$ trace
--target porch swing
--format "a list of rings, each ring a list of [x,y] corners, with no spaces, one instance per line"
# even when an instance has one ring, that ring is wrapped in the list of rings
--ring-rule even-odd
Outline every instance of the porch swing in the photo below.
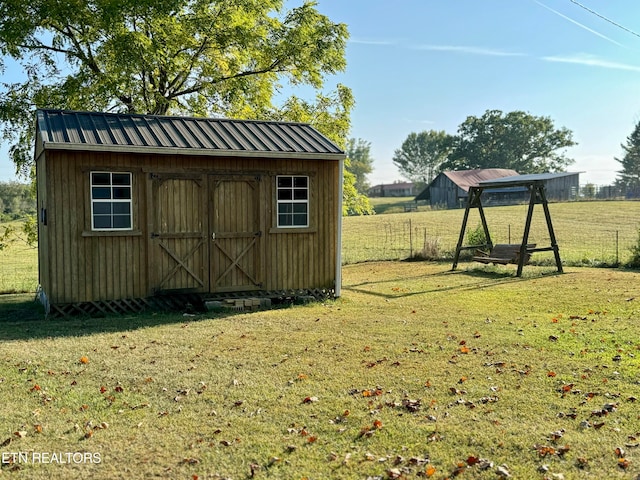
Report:
[[[456,270],[461,251],[466,250],[475,250],[472,260],[480,263],[507,264],[517,264],[517,277],[522,275],[524,265],[529,262],[532,252],[553,251],[558,272],[563,273],[562,264],[549,210],[545,190],[544,181],[554,174],[533,174],[507,177],[499,179],[480,182],[475,186],[470,187],[459,237],[451,270]],[[529,192],[529,205],[521,244],[492,244],[481,200],[482,193],[487,189],[496,190],[511,189],[515,187],[526,187]],[[535,244],[528,243],[529,236],[534,207],[538,203],[542,205],[544,212],[550,240],[550,246],[539,247]],[[473,207],[478,209],[486,241],[485,244],[463,246],[464,238],[470,211]]]

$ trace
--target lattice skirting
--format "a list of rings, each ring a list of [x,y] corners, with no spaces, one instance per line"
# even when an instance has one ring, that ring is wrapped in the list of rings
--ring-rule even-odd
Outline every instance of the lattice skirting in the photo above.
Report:
[[[160,295],[151,297],[102,301],[96,301],[61,304],[43,303],[47,312],[47,317],[55,318],[80,316],[101,317],[112,315],[134,314],[149,311],[163,311],[190,312],[205,311],[205,301],[256,298],[269,298],[274,304],[293,303],[299,300],[306,301],[314,300],[321,301],[335,297],[335,291],[331,289],[304,289],[302,290],[291,290],[209,294],[188,294]],[[41,296],[40,300],[46,299],[46,296]]]

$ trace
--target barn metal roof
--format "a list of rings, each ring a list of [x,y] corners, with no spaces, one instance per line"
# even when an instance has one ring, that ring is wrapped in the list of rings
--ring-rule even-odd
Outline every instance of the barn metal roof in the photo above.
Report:
[[[35,151],[48,149],[110,151],[215,156],[239,156],[293,158],[313,158],[331,160],[341,160],[346,156],[340,148],[310,125],[302,123],[167,116],[119,114],[57,110],[37,110],[36,116],[38,143]]]
[[[514,170],[510,169],[491,168],[489,169],[481,169],[454,171],[445,171],[438,175],[443,175],[450,179],[456,185],[466,193],[471,186],[476,186],[479,182],[504,177],[514,176],[519,174]],[[438,177],[435,178],[427,187],[414,198],[415,201],[424,200],[429,200],[430,196],[430,189]]]
[[[554,173],[529,174],[521,175],[517,175],[490,180],[482,181],[477,184],[481,187],[486,187],[505,188],[530,185],[537,182],[543,182],[554,179],[559,178],[576,175],[579,175],[580,172],[558,172]]]

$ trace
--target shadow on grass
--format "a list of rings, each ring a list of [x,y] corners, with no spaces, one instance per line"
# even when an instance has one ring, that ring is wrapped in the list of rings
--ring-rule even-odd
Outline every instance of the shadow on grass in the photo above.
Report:
[[[16,294],[14,295],[0,295],[0,341],[21,340],[75,336],[79,337],[102,333],[120,332],[171,324],[176,324],[214,318],[223,318],[235,315],[235,312],[197,314],[188,316],[178,312],[149,312],[118,316],[116,315],[96,318],[86,317],[80,317],[45,319],[43,307],[35,301],[33,294]]]
[[[497,270],[492,267],[481,267],[462,270],[449,270],[427,274],[423,274],[409,277],[404,277],[401,281],[417,281],[428,278],[433,279],[440,277],[445,278],[460,278],[460,283],[453,285],[435,285],[431,288],[424,288],[417,291],[405,291],[401,289],[392,288],[390,292],[376,292],[367,288],[375,285],[398,284],[398,278],[365,282],[342,286],[343,290],[351,291],[384,298],[394,299],[426,294],[453,291],[461,292],[523,282],[527,282],[545,277],[567,275],[556,271],[543,272],[536,274],[517,277],[515,271]],[[469,282],[469,278],[479,280]]]

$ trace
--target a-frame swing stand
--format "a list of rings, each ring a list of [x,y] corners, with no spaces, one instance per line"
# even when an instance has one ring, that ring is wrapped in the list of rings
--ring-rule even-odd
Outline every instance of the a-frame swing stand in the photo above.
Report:
[[[501,259],[493,257],[490,252],[484,263],[517,263],[517,277],[521,276],[524,265],[532,252],[553,251],[558,272],[562,273],[563,269],[546,197],[544,184],[543,180],[516,180],[511,177],[508,179],[483,182],[479,185],[470,187],[465,211],[453,263],[452,270],[456,269],[461,251],[469,250],[487,249],[494,253],[494,246],[491,240],[481,200],[482,192],[489,188],[493,190],[525,186],[529,190],[530,199],[522,241],[520,245],[507,245],[512,247],[516,254],[510,258],[505,257]],[[528,240],[535,203],[540,203],[543,207],[551,245],[547,247],[538,247],[528,244]],[[487,244],[462,246],[467,225],[469,214],[471,208],[478,208]],[[500,247],[507,247],[505,244]],[[496,252],[496,256],[501,255]]]

